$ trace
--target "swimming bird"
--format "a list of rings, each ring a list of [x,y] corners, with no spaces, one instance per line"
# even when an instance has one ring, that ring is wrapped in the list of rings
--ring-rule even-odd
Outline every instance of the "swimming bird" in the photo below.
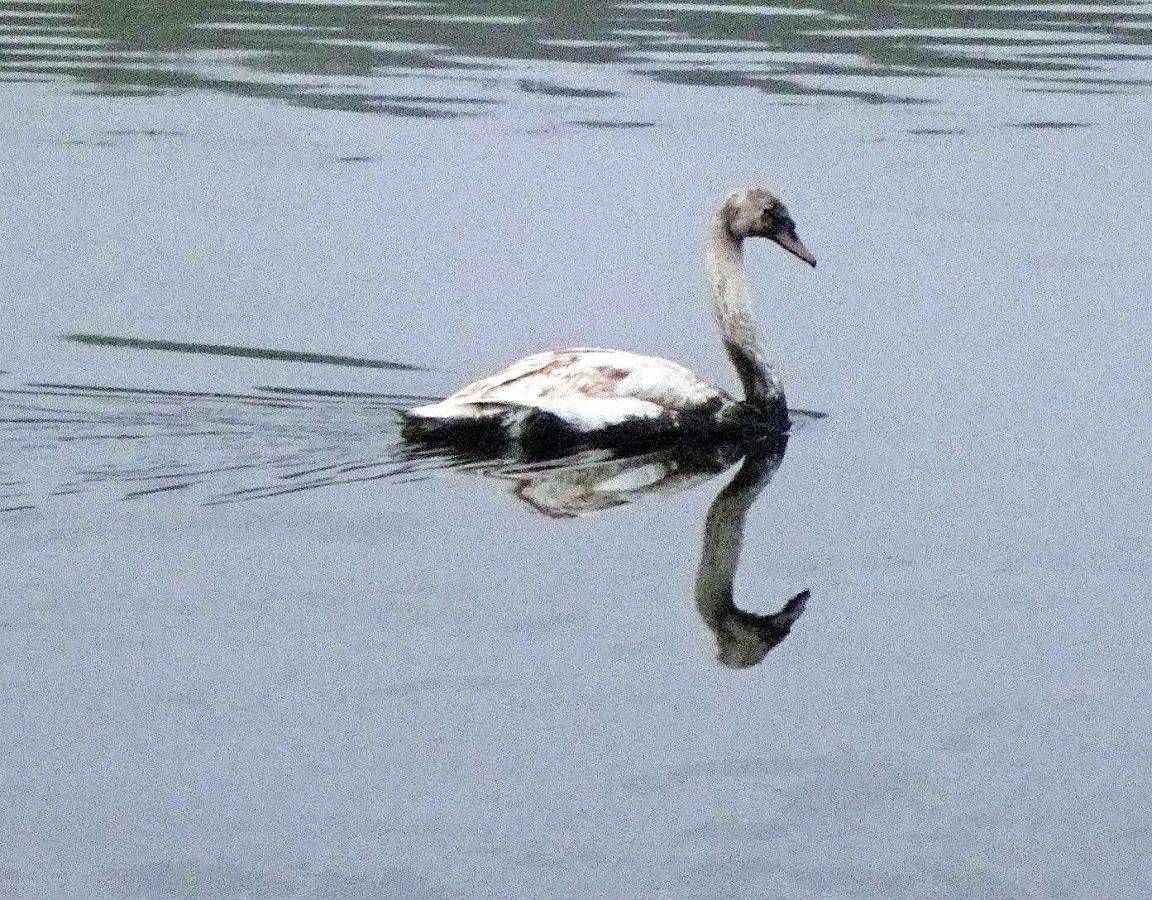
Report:
[[[597,348],[575,348],[539,353],[517,361],[500,372],[474,382],[441,401],[404,411],[404,434],[408,439],[487,446],[495,444],[548,451],[578,445],[617,447],[643,446],[673,440],[716,441],[759,432],[782,432],[788,429],[788,413],[781,376],[762,354],[751,310],[743,244],[751,236],[769,239],[813,267],[817,262],[797,235],[796,225],[785,205],[766,187],[750,186],[727,195],[709,222],[705,263],[715,317],[724,347],[742,384],[745,398],[739,400],[674,361],[622,351]]]

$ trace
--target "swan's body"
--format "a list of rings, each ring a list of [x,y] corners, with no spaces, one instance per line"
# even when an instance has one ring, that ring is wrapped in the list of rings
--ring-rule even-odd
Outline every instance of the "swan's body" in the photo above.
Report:
[[[494,375],[478,380],[440,402],[410,410],[410,414],[428,419],[512,417],[518,412],[533,409],[556,416],[583,432],[636,420],[659,420],[690,409],[717,409],[733,402],[724,392],[702,380],[685,367],[664,359],[602,348],[572,348],[535,354],[520,360]]]
[[[812,265],[816,263],[796,235],[795,226],[782,203],[763,188],[750,188],[729,195],[711,220],[706,261],[715,314],[724,345],[745,389],[745,400],[738,400],[679,364],[663,359],[615,350],[580,348],[545,352],[522,359],[502,371],[467,386],[442,401],[408,410],[405,434],[411,438],[489,444],[493,439],[547,447],[586,443],[610,446],[659,442],[673,437],[719,439],[751,431],[786,431],[788,419],[782,383],[776,372],[762,357],[749,307],[743,251],[745,237],[766,236]]]

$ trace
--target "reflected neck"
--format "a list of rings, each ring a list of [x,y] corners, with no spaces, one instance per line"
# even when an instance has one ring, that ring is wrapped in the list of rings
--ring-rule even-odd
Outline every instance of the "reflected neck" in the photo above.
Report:
[[[698,612],[715,635],[721,664],[735,668],[746,668],[760,662],[768,652],[787,636],[791,627],[803,612],[808,593],[804,591],[794,597],[777,613],[759,615],[739,609],[733,600],[733,584],[741,549],[745,520],[749,510],[782,461],[787,440],[784,436],[776,446],[751,450],[734,478],[717,496],[709,510],[704,531],[703,548],[695,586],[695,599]]]
[[[726,351],[736,370],[743,387],[747,403],[762,412],[776,415],[786,409],[782,379],[775,369],[764,357],[751,311],[742,240],[736,238],[729,230],[724,212],[720,209],[711,220],[706,256],[706,269],[711,290],[714,313]]]

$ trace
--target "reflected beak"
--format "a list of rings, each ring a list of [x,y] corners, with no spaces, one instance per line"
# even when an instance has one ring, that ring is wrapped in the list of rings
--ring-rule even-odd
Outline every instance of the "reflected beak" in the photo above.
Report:
[[[814,268],[816,265],[816,259],[799,238],[794,230],[778,232],[770,238],[790,253],[796,256]]]

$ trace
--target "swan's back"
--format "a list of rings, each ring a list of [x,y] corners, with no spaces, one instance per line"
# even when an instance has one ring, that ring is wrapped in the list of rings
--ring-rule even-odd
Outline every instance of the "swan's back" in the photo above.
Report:
[[[531,355],[499,372],[470,384],[438,403],[412,409],[409,414],[413,419],[449,419],[493,417],[515,409],[531,408],[554,415],[578,430],[590,431],[636,419],[678,418],[684,412],[718,408],[732,399],[716,387],[702,380],[685,367],[664,359],[621,351],[596,348],[574,348]]]

